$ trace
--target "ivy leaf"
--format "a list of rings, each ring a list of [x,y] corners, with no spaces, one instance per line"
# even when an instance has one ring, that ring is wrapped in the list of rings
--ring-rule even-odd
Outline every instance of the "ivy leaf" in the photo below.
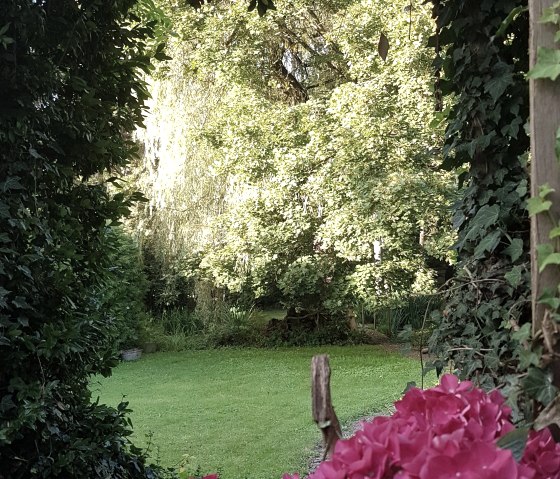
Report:
[[[516,189],[516,191],[520,197],[524,197],[526,195],[527,191],[527,180],[522,180]]]
[[[519,368],[524,370],[532,366],[537,366],[540,361],[540,355],[530,350],[521,349],[519,352]]]
[[[485,367],[492,369],[497,369],[500,365],[500,361],[498,356],[493,352],[484,355],[484,363]]]
[[[522,382],[524,390],[533,398],[545,405],[548,405],[556,397],[557,391],[556,387],[552,383],[552,379],[550,375],[539,368],[534,367],[529,369],[527,375]]]
[[[522,282],[522,266],[518,265],[514,267],[513,266],[512,270],[505,274],[504,276],[506,280],[513,288],[517,288]]]
[[[20,190],[24,189],[24,188],[19,181],[20,177],[8,177],[4,182],[0,183],[1,188],[3,192],[7,192],[10,190]]]
[[[518,462],[520,461],[523,455],[527,441],[529,432],[528,426],[523,428],[515,429],[506,434],[500,438],[497,442],[497,444],[500,448],[510,450],[515,460]]]
[[[499,206],[497,205],[487,206],[489,205],[484,205],[477,213],[471,222],[474,228],[485,229],[494,224],[497,220],[499,216]]]
[[[2,35],[6,34],[11,24],[11,22],[6,23],[4,26],[0,28],[0,35]]]
[[[549,291],[545,291],[538,299],[538,303],[546,306],[552,310],[557,310],[560,306],[560,298],[559,298],[555,296]]]
[[[549,211],[553,203],[549,200],[544,200],[540,197],[533,197],[527,200],[527,209],[530,216],[533,216],[543,212]]]
[[[31,307],[27,302],[25,298],[21,296],[18,296],[12,300],[12,304],[18,308],[21,309],[31,309]]]
[[[555,228],[551,229],[551,231],[549,233],[549,239],[551,239],[551,240],[559,236],[560,236],[560,226],[556,226]]]
[[[516,261],[520,258],[523,253],[523,240],[519,238],[513,238],[511,243],[504,251],[504,253],[510,256],[512,262]]]
[[[544,12],[538,23],[550,23],[558,25],[560,22],[560,15],[557,11],[560,5],[560,2],[556,2],[549,7],[544,9]]]
[[[544,260],[550,255],[554,253],[554,250],[552,245],[548,243],[544,243],[546,244],[537,245],[536,249],[537,251],[537,262],[539,269],[540,270],[541,270]]]
[[[485,87],[485,91],[490,94],[494,102],[494,104],[503,93],[504,93],[508,86],[512,85],[514,82],[512,72],[508,72],[497,76],[486,82]]]
[[[547,267],[545,266],[554,265],[560,265],[560,253],[552,253],[545,257],[539,268],[539,272],[543,273],[541,272]]]
[[[499,243],[501,238],[502,234],[500,230],[495,230],[490,234],[484,237],[476,247],[474,253],[474,258],[479,259],[483,257],[486,252],[493,252]]]
[[[386,61],[388,53],[389,47],[389,41],[386,35],[382,32],[380,36],[379,42],[378,45],[378,52],[381,58],[385,61]]]
[[[531,336],[531,323],[527,323],[522,326],[519,330],[512,333],[512,338],[520,342],[521,343],[528,340]]]
[[[539,272],[542,273],[542,271],[547,267],[545,266],[554,265],[560,265],[560,253],[552,253],[550,254],[549,254],[544,258],[540,264],[539,268]]]
[[[547,182],[539,187],[539,197],[543,200],[545,200],[547,196],[555,191]]]
[[[537,61],[534,67],[528,72],[527,76],[532,79],[550,79],[554,81],[560,74],[560,50],[547,48],[543,47],[539,47],[537,54]]]

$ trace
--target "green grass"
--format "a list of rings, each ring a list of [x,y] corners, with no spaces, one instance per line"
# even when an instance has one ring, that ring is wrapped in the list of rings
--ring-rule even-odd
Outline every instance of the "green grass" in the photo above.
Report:
[[[266,325],[271,319],[283,319],[286,315],[286,310],[280,309],[267,309],[265,310],[257,309],[252,312],[251,316],[251,320],[252,320],[254,324],[262,326]]]
[[[420,366],[418,362],[371,346],[341,347],[296,348],[274,350],[236,349],[159,353],[149,355],[134,363],[124,363],[115,370],[111,378],[96,381],[91,385],[95,397],[98,393],[102,401],[115,406],[125,394],[130,404],[135,431],[134,442],[145,447],[148,433],[152,434],[152,457],[157,457],[164,466],[177,466],[186,453],[191,464],[200,466],[203,472],[219,471],[224,479],[279,479],[282,472],[304,471],[309,448],[320,439],[320,434],[310,416],[310,362],[313,355],[323,353],[330,354],[332,397],[337,414],[343,422],[367,413],[386,410],[387,406],[398,397],[408,381],[420,381]]]

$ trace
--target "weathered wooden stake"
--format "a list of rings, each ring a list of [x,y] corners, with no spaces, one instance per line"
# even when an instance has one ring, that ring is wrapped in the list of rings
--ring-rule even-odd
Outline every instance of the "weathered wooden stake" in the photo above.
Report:
[[[311,372],[312,378],[312,412],[313,418],[322,433],[325,447],[324,459],[331,456],[336,443],[342,436],[341,427],[331,402],[330,385],[330,369],[328,355],[317,355],[312,358],[312,368]]]
[[[555,154],[556,133],[560,125],[560,82],[547,79],[530,80],[530,114],[531,136],[531,188],[532,196],[538,196],[538,187],[546,183],[556,190],[549,198],[552,202],[551,214],[560,219],[560,168]],[[548,266],[541,274],[538,270],[536,252],[537,245],[550,242],[548,234],[554,225],[546,214],[537,214],[531,220],[532,305],[533,337],[545,347],[543,360],[553,372],[555,386],[560,386],[560,363],[559,358],[560,344],[557,326],[543,304],[538,304],[538,299],[544,291],[550,290],[555,294],[560,280],[560,267]],[[555,0],[529,0],[530,18],[530,63],[532,68],[535,64],[539,47],[557,48],[554,38],[557,29],[555,25],[540,23],[545,8],[551,7]]]

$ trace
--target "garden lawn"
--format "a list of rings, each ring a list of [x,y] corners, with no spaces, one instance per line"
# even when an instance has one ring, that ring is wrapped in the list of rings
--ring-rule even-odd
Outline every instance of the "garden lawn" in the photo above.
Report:
[[[186,458],[188,462],[188,472],[200,465],[202,472],[219,471],[222,479],[280,479],[283,472],[304,471],[310,449],[320,438],[320,434],[312,420],[310,408],[310,363],[313,355],[323,353],[330,354],[332,398],[337,413],[342,422],[367,414],[387,411],[387,407],[400,396],[408,381],[420,382],[421,372],[419,362],[374,346],[328,347],[272,349],[230,349],[148,354],[137,362],[123,363],[114,370],[112,377],[93,381],[91,387],[94,397],[99,395],[103,403],[116,406],[124,395],[133,410],[132,417],[135,432],[133,438],[136,445],[145,446],[151,441],[151,456],[166,466],[177,466]]]

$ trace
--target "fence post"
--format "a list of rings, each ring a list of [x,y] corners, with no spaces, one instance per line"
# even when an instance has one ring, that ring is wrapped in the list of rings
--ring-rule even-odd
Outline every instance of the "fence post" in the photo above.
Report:
[[[317,355],[312,358],[312,366],[311,370],[312,382],[312,412],[313,418],[322,433],[325,447],[325,451],[323,459],[331,457],[333,451],[336,443],[342,436],[341,428],[337,417],[331,402],[330,383],[330,369],[328,355]]]
[[[530,79],[530,115],[531,137],[531,196],[539,196],[539,186],[548,183],[555,191],[548,199],[552,200],[551,215],[560,219],[560,169],[555,150],[557,130],[560,126],[560,81],[552,81],[548,79]],[[537,214],[531,218],[531,257],[533,338],[545,347],[543,358],[553,372],[553,381],[556,386],[560,387],[560,362],[558,358],[560,351],[560,337],[557,325],[544,305],[537,302],[539,298],[547,289],[557,294],[557,288],[560,283],[560,268],[548,266],[541,274],[538,270],[536,248],[540,244],[549,243],[549,232],[554,226],[550,218],[545,214]],[[530,20],[530,63],[532,68],[535,64],[539,47],[557,48],[554,38],[558,26],[539,22],[545,9],[552,6],[554,0],[529,0]]]

